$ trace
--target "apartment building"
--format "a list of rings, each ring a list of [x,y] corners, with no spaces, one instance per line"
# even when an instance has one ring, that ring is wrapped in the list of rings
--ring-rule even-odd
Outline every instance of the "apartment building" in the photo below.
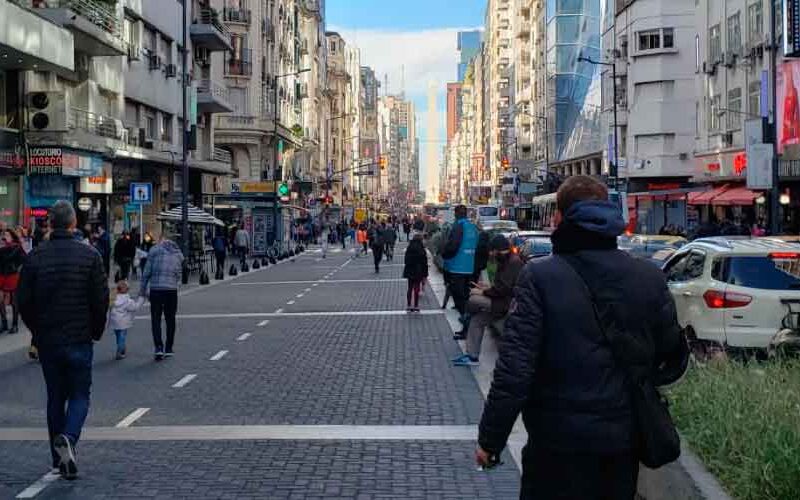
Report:
[[[616,108],[619,175],[627,178],[632,211],[640,230],[657,230],[668,223],[686,227],[685,215],[686,209],[684,192],[693,174],[693,158],[695,127],[695,1],[679,0],[665,4],[651,0],[640,0],[635,2],[617,2],[615,15],[603,32],[603,46],[607,61],[616,65],[617,82],[613,82],[613,73],[609,67],[603,68],[603,135],[607,141],[606,154],[609,164],[614,163],[614,112]]]
[[[487,162],[494,188],[493,197],[496,201],[501,199],[501,187],[503,175],[502,160],[512,152],[515,134],[511,117],[513,102],[513,84],[514,74],[512,36],[513,38],[512,18],[514,14],[512,8],[512,0],[489,0],[485,24],[486,54],[488,87],[488,135]]]
[[[354,121],[352,103],[349,95],[351,83],[351,77],[348,72],[347,63],[348,48],[344,39],[337,32],[326,32],[327,46],[327,73],[329,105],[327,122],[329,155],[326,160],[327,170],[327,178],[334,179],[333,183],[327,188],[336,201],[340,203],[347,192],[346,186],[351,184],[352,171],[347,170],[352,166],[352,140],[351,133]]]
[[[535,119],[532,109],[533,95],[532,91],[533,67],[533,59],[532,55],[534,42],[533,37],[532,16],[535,0],[514,0],[514,10],[515,14],[512,19],[514,35],[514,79],[513,83],[514,93],[514,107],[512,111],[516,141],[514,145],[514,165],[518,170],[520,175],[529,178],[533,177],[532,169],[534,156],[533,147],[533,123]]]
[[[350,125],[343,146],[349,149],[349,163],[344,167],[346,171],[342,175],[345,196],[343,200],[351,200],[355,198],[355,193],[360,189],[363,171],[359,166],[362,162],[360,155],[360,133],[363,109],[361,82],[361,57],[360,50],[354,46],[347,46],[345,54],[345,67],[348,77],[348,83],[345,101],[345,109],[349,110],[350,115],[347,121]]]
[[[360,127],[358,132],[360,148],[359,158],[365,163],[370,162],[375,166],[377,164],[381,153],[379,140],[378,119],[378,97],[381,84],[372,68],[363,65],[360,70],[361,88],[361,112]],[[381,171],[377,168],[373,168],[370,176],[361,176],[359,194],[367,194],[372,198],[378,196],[381,191]]]

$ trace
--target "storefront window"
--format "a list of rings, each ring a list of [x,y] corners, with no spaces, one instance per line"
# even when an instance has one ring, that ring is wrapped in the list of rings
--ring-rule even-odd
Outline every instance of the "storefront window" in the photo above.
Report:
[[[18,216],[19,198],[19,177],[0,177],[0,221],[12,226],[19,224]]]

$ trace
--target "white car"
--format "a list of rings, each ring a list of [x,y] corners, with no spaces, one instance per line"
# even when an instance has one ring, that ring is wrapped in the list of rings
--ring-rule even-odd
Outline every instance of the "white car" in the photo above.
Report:
[[[788,334],[796,340],[800,321],[800,245],[769,239],[748,240],[717,238],[705,238],[693,242],[677,250],[666,262],[663,267],[669,287],[676,304],[679,322],[684,329],[690,341],[740,348],[766,349],[774,346],[775,337],[780,333],[782,340]]]

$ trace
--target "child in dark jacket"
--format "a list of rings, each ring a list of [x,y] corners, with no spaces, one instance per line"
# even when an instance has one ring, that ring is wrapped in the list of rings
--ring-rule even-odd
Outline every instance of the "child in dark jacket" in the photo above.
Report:
[[[419,312],[419,298],[421,286],[424,281],[428,276],[428,265],[427,254],[423,245],[423,239],[421,234],[416,234],[410,243],[406,252],[405,259],[403,277],[407,279],[408,284],[407,295],[407,312]],[[412,304],[412,296],[413,298],[413,307]]]

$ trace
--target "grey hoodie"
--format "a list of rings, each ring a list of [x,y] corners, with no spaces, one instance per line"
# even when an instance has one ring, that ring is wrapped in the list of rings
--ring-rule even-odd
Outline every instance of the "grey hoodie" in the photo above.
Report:
[[[176,243],[170,240],[164,240],[150,250],[142,278],[140,295],[144,296],[148,294],[149,290],[177,290],[182,276],[182,268],[184,257]]]

